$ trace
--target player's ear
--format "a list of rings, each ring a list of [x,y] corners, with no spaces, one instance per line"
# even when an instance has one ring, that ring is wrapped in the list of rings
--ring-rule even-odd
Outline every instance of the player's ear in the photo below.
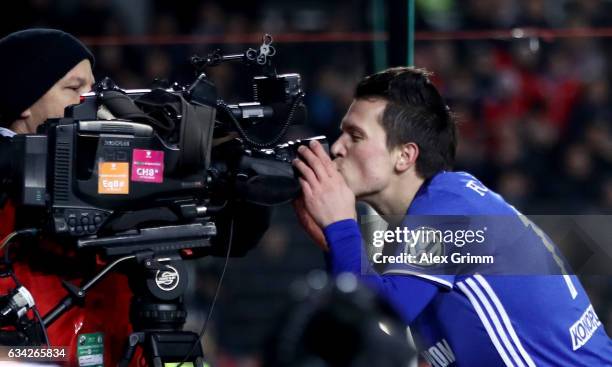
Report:
[[[417,159],[419,155],[419,150],[418,145],[413,142],[411,142],[400,145],[397,150],[397,158],[395,164],[395,169],[400,173],[402,173],[409,169],[415,167]]]

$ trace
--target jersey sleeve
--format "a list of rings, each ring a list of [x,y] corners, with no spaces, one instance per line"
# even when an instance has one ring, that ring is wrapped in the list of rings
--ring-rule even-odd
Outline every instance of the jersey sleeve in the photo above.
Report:
[[[388,301],[406,323],[411,324],[438,292],[438,287],[430,282],[422,279],[403,275],[380,275],[375,272],[367,259],[360,230],[355,220],[350,219],[337,222],[327,226],[324,230],[330,251],[327,257],[327,261],[331,272],[334,276],[344,272],[354,273],[361,281]]]

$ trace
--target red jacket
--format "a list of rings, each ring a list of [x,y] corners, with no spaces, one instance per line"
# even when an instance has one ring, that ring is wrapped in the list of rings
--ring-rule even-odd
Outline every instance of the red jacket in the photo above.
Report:
[[[69,366],[78,366],[76,353],[77,345],[77,338],[79,334],[100,332],[104,333],[104,366],[115,366],[123,354],[126,341],[131,331],[131,326],[129,322],[129,306],[131,295],[125,275],[115,273],[111,273],[104,278],[87,293],[83,307],[74,306],[71,310],[59,317],[47,330],[51,346],[68,346],[69,354]],[[52,244],[55,253],[50,254],[36,250],[32,253],[27,252],[14,263],[13,269],[18,279],[32,294],[42,317],[54,307],[67,293],[60,282],[65,279],[76,285],[80,285],[83,277],[77,273],[69,276],[56,274],[56,270],[40,269],[32,263],[43,263],[63,250],[56,244]],[[8,202],[0,212],[0,239],[12,232],[15,225],[15,208]],[[0,295],[4,295],[11,289],[15,287],[11,278],[0,278]],[[131,366],[137,366],[142,364],[139,351],[132,361]],[[72,253],[69,258],[75,261],[82,261]]]

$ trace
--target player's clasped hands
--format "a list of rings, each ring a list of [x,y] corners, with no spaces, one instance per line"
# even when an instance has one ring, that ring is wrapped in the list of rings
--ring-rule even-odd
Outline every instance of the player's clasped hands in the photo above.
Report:
[[[292,162],[301,175],[299,179],[303,193],[304,208],[320,228],[324,228],[335,222],[346,219],[355,219],[356,215],[355,206],[355,195],[348,186],[341,173],[337,170],[336,166],[319,142],[313,140],[308,147],[302,146],[297,150],[301,157]],[[302,220],[301,213],[298,213]]]

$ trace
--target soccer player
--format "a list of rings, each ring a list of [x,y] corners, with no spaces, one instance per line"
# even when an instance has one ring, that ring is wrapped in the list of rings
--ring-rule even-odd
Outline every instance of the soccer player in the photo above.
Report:
[[[593,366],[612,365],[612,342],[606,334],[578,278],[570,274],[555,245],[541,230],[470,174],[452,171],[457,138],[455,124],[443,99],[430,81],[426,72],[415,68],[400,67],[389,69],[365,78],[357,87],[354,100],[341,123],[342,134],[332,148],[333,162],[318,142],[299,149],[300,157],[293,162],[301,174],[302,197],[295,204],[298,216],[308,233],[326,250],[332,274],[351,271],[388,299],[415,333],[421,355],[434,366]],[[375,273],[366,257],[355,213],[355,199],[369,203],[380,215],[402,218],[395,221],[399,228],[434,231],[433,239],[423,241],[413,234],[393,247],[400,260],[386,263],[383,272]],[[472,231],[471,240],[482,239],[484,243],[464,245],[467,231]],[[495,261],[471,262],[467,252],[479,253],[480,258]],[[438,255],[438,261],[431,258],[413,260],[422,255]]]

